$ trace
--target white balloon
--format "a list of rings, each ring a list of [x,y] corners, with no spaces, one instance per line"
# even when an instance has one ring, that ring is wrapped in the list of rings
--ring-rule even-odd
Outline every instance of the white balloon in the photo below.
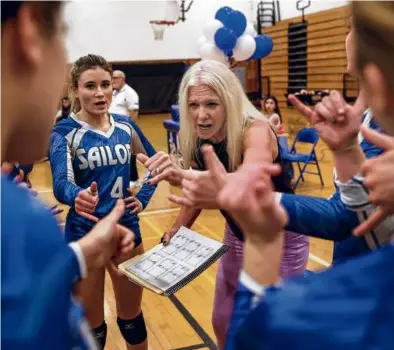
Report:
[[[200,47],[205,43],[207,42],[207,38],[204,36],[200,37],[197,41],[197,46]]]
[[[214,36],[217,30],[223,27],[223,23],[218,20],[214,19],[209,21],[205,24],[203,31],[206,38],[209,42],[214,43]]]
[[[254,26],[252,22],[247,22],[247,26],[243,34],[244,35],[249,35],[253,37],[254,37],[258,34],[257,33]]]
[[[238,38],[237,43],[233,51],[233,57],[238,61],[243,61],[248,59],[254,54],[256,47],[256,43],[253,37],[245,34]]]
[[[201,46],[200,49],[200,57],[204,60],[213,60],[218,61],[222,63],[227,63],[227,58],[224,53],[224,52],[219,49],[213,44],[211,43],[207,42]]]

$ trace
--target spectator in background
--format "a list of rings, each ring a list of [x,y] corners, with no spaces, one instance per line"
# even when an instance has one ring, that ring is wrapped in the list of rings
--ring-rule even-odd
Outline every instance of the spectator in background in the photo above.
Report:
[[[135,90],[129,86],[126,82],[126,78],[125,73],[119,70],[115,70],[113,73],[113,95],[112,102],[110,108],[110,113],[128,116],[134,121],[138,120],[139,104],[139,97]]]
[[[113,96],[111,105],[109,111],[112,114],[117,114],[131,117],[132,122],[138,120],[139,104],[139,97],[135,90],[129,86],[126,82],[126,78],[125,73],[119,70],[115,70],[113,73]],[[138,173],[136,163],[136,157],[133,155],[131,155],[130,168],[130,188],[132,188],[138,180]]]
[[[282,124],[282,119],[277,99],[275,96],[268,95],[262,100],[261,101],[261,108],[263,113],[270,123],[276,130],[279,134],[285,133]]]
[[[64,96],[61,101],[61,105],[59,110],[55,118],[55,124],[66,118],[68,118],[71,112],[71,104],[70,100],[68,96]]]

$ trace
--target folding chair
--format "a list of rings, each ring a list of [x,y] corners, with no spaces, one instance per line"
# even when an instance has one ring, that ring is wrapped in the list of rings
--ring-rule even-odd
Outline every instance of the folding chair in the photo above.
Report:
[[[315,148],[319,140],[319,136],[314,128],[305,128],[300,130],[296,137],[290,150],[288,153],[283,155],[282,159],[293,163],[297,163],[298,168],[300,172],[299,176],[297,179],[293,188],[295,191],[301,179],[304,183],[304,174],[306,173],[315,175],[319,175],[320,179],[321,185],[324,186],[324,184],[320,168],[317,157],[315,152]],[[309,154],[301,153],[297,153],[296,148],[297,142],[307,143],[313,145],[311,150]],[[316,165],[318,172],[310,172],[306,171],[308,164]],[[300,163],[305,163],[301,169]]]
[[[163,121],[163,125],[165,128],[167,132],[167,138],[168,154],[175,154],[179,153],[179,149],[178,134],[180,126],[179,121],[179,109],[178,105],[173,104],[175,105],[171,105],[171,119],[165,120]]]
[[[179,106],[177,105],[171,105],[171,116],[173,121],[178,122],[179,122],[180,118],[179,113]]]
[[[294,170],[293,165],[291,161],[284,160],[285,155],[287,155],[290,151],[288,145],[288,140],[287,136],[282,135],[278,135],[278,142],[280,150],[282,165],[283,169],[282,171],[287,174],[288,174],[289,178],[292,179],[294,178]]]
[[[178,134],[180,126],[179,127],[179,122],[177,122],[173,120],[164,120],[163,122],[163,126],[164,126],[167,132],[167,139],[168,153],[170,154],[177,153],[179,150]]]

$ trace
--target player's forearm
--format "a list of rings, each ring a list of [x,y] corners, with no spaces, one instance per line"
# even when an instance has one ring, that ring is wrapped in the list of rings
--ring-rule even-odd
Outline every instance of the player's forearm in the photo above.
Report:
[[[359,173],[362,165],[366,158],[360,146],[356,143],[345,150],[333,151],[334,162],[337,176],[338,180],[342,182],[346,182],[350,180],[354,176]]]
[[[339,199],[339,194],[334,194],[337,200],[285,193],[276,193],[277,201],[283,206],[287,213],[288,217],[288,221],[285,227],[286,230],[302,234],[327,240],[337,241],[341,241],[349,238],[356,222],[358,222],[357,217],[351,212],[346,209]],[[317,218],[312,221],[311,218]]]
[[[76,185],[75,181],[73,168],[69,166],[72,158],[71,151],[66,139],[61,135],[55,132],[51,136],[51,144],[49,156],[53,181],[54,195],[59,202],[69,205],[71,208],[74,204],[77,194],[83,189]]]
[[[140,201],[143,207],[143,209],[145,209],[149,203],[157,187],[157,185],[152,185],[145,183],[141,188],[139,192],[136,194],[136,198]]]
[[[133,153],[134,154],[136,155],[140,153],[145,154],[149,157],[152,157],[155,153],[156,155],[156,151],[137,125],[135,122],[131,121],[130,122],[135,132],[132,136],[131,144]]]
[[[75,199],[80,191],[84,190],[78,186],[73,184],[66,180],[55,180],[54,183],[54,195],[57,200],[61,203],[66,204],[71,207],[73,207]]]
[[[282,254],[284,235],[282,231],[275,240],[269,243],[265,242],[252,241],[246,238],[244,248],[244,253],[243,269],[248,275],[258,283],[265,286],[278,284],[280,277],[280,266]],[[248,237],[247,233],[245,236]]]

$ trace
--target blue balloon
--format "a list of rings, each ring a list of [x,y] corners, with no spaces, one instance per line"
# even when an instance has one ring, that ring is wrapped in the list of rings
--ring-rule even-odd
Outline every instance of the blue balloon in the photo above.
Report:
[[[224,26],[233,30],[237,37],[240,37],[244,32],[246,28],[247,24],[247,20],[245,16],[242,12],[238,11],[233,11],[227,14],[227,16],[222,23],[224,24]]]
[[[263,34],[255,37],[256,44],[256,48],[254,53],[250,59],[262,59],[267,56],[272,52],[273,48],[273,43],[272,39],[268,36]]]
[[[216,12],[215,19],[216,19],[220,21],[224,24],[225,23],[227,19],[229,14],[234,10],[229,7],[226,6],[221,8]]]
[[[237,40],[237,36],[235,35],[234,31],[226,27],[222,27],[216,31],[214,38],[216,46],[227,54],[232,50],[233,50],[236,45]]]

